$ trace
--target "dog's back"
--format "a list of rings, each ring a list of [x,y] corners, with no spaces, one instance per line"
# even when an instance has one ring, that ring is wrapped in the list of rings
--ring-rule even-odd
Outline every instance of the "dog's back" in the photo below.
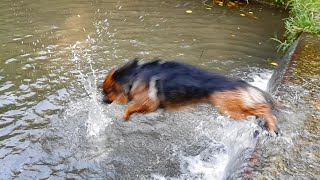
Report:
[[[211,93],[218,91],[234,90],[240,87],[245,87],[249,85],[246,82],[241,80],[236,80],[230,79],[224,76],[208,72],[199,68],[183,63],[172,61],[163,61],[158,60],[139,65],[135,69],[135,73],[132,73],[132,77],[134,81],[138,81],[148,83],[152,80],[156,82],[157,94],[160,97],[165,98],[160,100],[169,101],[180,101],[189,100],[193,98],[198,98],[202,97],[207,96]]]

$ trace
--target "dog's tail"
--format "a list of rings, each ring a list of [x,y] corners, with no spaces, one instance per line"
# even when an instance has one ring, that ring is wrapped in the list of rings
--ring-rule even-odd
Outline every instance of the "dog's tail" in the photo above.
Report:
[[[259,88],[249,84],[245,87],[245,91],[244,93],[247,98],[248,103],[253,102],[257,103],[260,102],[267,102],[270,106],[272,109],[276,109],[282,106],[279,102],[274,99],[270,94],[264,91]]]
[[[288,114],[292,113],[291,108],[283,103],[273,98],[269,93],[262,90],[254,86],[251,85],[249,85],[262,93],[265,99],[271,107],[271,108],[277,112],[287,113]]]

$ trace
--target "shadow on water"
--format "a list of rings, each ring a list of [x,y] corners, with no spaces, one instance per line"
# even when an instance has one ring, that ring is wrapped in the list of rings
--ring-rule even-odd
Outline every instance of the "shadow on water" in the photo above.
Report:
[[[84,2],[62,1],[46,2],[0,1],[0,25],[7,31],[0,31],[1,44],[0,65],[0,149],[1,173],[0,177],[4,179],[63,179],[68,178],[85,179],[227,179],[265,177],[260,168],[275,170],[276,168],[268,166],[269,156],[283,150],[275,147],[291,148],[296,134],[293,127],[301,127],[302,122],[298,119],[305,114],[279,113],[279,125],[283,132],[283,136],[274,139],[267,137],[261,121],[253,118],[246,121],[233,121],[220,115],[210,105],[201,105],[188,111],[167,113],[161,110],[145,115],[137,114],[127,123],[121,119],[125,106],[117,104],[106,105],[102,103],[102,93],[96,88],[98,84],[112,67],[123,63],[136,56],[146,59],[157,57],[180,60],[208,69],[244,79],[257,86],[264,89],[272,73],[269,63],[279,58],[279,54],[275,54],[275,43],[269,39],[284,30],[282,19],[287,13],[254,5],[245,6],[244,11],[252,12],[258,18],[242,17],[240,8],[230,9],[214,6],[210,11],[200,1],[117,1],[109,0]],[[277,174],[267,174],[268,178],[277,177]],[[193,14],[187,14],[185,10],[192,10]],[[292,93],[287,97],[295,97]],[[285,157],[280,153],[279,158]]]

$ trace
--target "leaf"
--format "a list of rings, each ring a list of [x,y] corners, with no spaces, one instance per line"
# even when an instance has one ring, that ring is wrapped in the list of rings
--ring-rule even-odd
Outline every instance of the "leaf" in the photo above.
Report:
[[[246,15],[242,13],[242,14],[239,15],[241,16],[246,16]]]
[[[238,7],[237,6],[237,4],[233,2],[228,2],[227,6],[230,8]]]
[[[269,63],[274,66],[278,66],[278,63],[274,62]]]

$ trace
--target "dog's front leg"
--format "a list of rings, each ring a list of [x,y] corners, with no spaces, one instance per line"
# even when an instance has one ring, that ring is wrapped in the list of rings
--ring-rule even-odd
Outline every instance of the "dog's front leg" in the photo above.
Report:
[[[134,104],[130,105],[129,107],[127,107],[123,116],[123,117],[126,121],[130,119],[129,118],[133,113],[140,112],[144,112],[148,109],[144,106],[139,104]]]
[[[127,107],[123,116],[125,120],[128,120],[130,116],[134,113],[139,112],[143,113],[154,112],[159,106],[160,102],[156,94],[157,91],[155,86],[155,82],[151,80],[150,85],[148,85],[144,83],[138,84],[140,83],[135,84],[131,91],[131,95],[133,102],[135,103]]]
[[[150,103],[138,104],[133,104],[126,108],[125,112],[123,116],[126,121],[127,121],[132,114],[138,112],[144,113],[153,112],[157,109],[158,106],[154,103],[152,103],[148,102]]]

